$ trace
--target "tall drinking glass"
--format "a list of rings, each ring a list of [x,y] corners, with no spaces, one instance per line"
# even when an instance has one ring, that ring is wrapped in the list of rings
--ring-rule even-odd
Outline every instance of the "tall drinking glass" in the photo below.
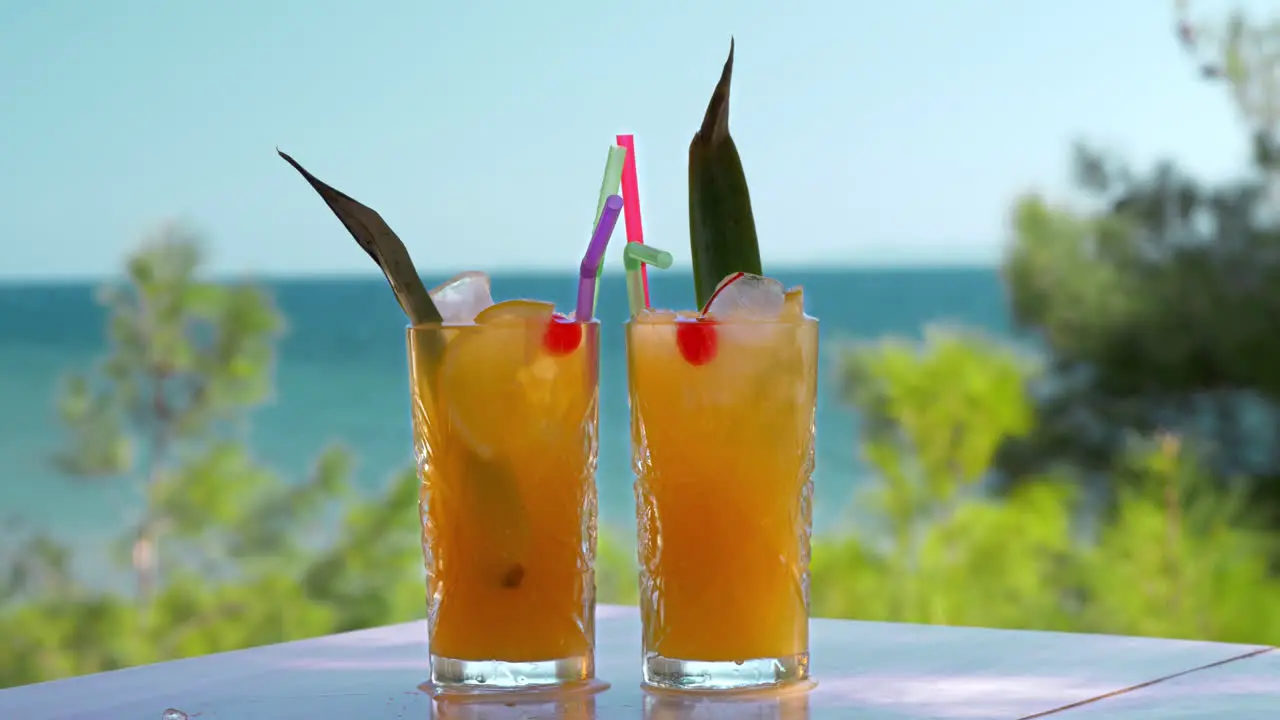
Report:
[[[809,571],[818,339],[818,322],[801,312],[775,320],[695,321],[693,317],[647,312],[627,324],[626,331],[638,523],[645,683],[668,688],[729,689],[783,684],[808,678]]]
[[[432,684],[440,690],[546,686],[594,679],[594,570],[597,500],[594,476],[597,460],[598,389],[598,322],[578,323],[574,343],[553,338],[544,314],[535,320],[516,318],[490,324],[415,326],[407,330],[414,439],[421,480],[420,513],[425,566]]]

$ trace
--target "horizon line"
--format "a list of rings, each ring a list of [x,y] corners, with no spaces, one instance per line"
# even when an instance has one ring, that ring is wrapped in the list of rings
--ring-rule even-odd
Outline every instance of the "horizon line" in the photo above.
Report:
[[[999,270],[1001,263],[917,263],[871,264],[854,265],[774,265],[773,269],[783,272],[800,272],[818,274],[906,272],[904,270],[922,270],[926,272],[941,272],[945,270]],[[240,273],[225,271],[204,273],[205,282],[237,282],[356,281],[381,281],[384,276],[374,270],[322,270],[318,272],[280,273],[258,272]],[[26,275],[0,275],[0,287],[10,288],[24,286],[45,287],[100,283],[124,279],[123,273],[108,274]],[[516,274],[522,277],[555,278],[572,277],[576,272],[539,268],[520,270],[507,268],[488,273],[490,278],[506,278]],[[444,272],[440,273],[419,274],[423,278],[448,279],[459,273]],[[688,274],[690,268],[679,270],[664,270],[663,274]],[[621,277],[622,271],[605,270],[604,274],[610,277]]]
[[[971,259],[958,259],[951,262],[942,261],[928,262],[868,262],[833,265],[826,263],[773,263],[769,269],[788,272],[799,271],[822,274],[855,272],[973,270],[998,270],[1002,263],[998,261],[983,262]],[[319,280],[363,280],[382,279],[382,274],[375,269],[361,269],[307,271],[295,272],[212,270],[203,273],[203,279],[218,282],[251,280],[276,281]],[[50,275],[43,274],[15,275],[0,274],[0,286],[37,285],[70,285],[101,282],[122,279],[123,272],[110,273]],[[485,273],[492,277],[508,277],[513,275],[541,277],[562,277],[575,275],[576,271],[541,267],[521,268],[507,267]],[[446,270],[441,272],[419,273],[424,278],[448,278],[465,271]],[[622,276],[623,270],[606,267],[604,274],[610,276]],[[687,273],[692,268],[684,267],[663,272]]]

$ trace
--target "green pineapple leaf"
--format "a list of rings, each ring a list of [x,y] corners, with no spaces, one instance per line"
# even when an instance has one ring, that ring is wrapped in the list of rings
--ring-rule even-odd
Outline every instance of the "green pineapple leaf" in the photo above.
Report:
[[[705,308],[720,281],[729,275],[740,272],[762,275],[760,253],[747,183],[737,148],[728,130],[729,106],[734,47],[732,38],[729,55],[709,103],[701,126],[691,142],[689,153],[689,208],[690,236],[696,297],[699,308]]]

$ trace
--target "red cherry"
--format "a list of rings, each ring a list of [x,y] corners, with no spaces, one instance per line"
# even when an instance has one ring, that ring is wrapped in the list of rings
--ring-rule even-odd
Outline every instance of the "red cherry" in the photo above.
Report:
[[[549,322],[543,337],[543,344],[548,353],[552,355],[566,355],[576,350],[581,343],[583,333],[582,324],[570,320],[560,313],[555,313]]]
[[[678,321],[676,328],[676,342],[681,355],[689,364],[697,366],[708,363],[716,356],[718,347],[718,340],[715,321],[699,317],[693,321]]]

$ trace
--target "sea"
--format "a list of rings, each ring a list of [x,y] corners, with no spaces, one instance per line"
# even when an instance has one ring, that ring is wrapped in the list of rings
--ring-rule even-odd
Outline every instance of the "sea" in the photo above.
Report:
[[[369,494],[386,487],[393,473],[412,464],[403,315],[380,275],[354,277],[252,280],[271,294],[288,325],[278,345],[272,397],[252,413],[249,437],[255,456],[287,478],[304,478],[317,454],[330,443],[341,443],[356,455],[357,486]],[[89,370],[105,351],[105,310],[95,301],[99,283],[9,283],[0,283],[0,519],[49,533],[73,548],[79,566],[102,567],[109,544],[138,512],[139,496],[127,483],[112,479],[84,480],[61,476],[49,459],[66,441],[56,415],[55,394],[65,374]],[[918,339],[929,324],[963,324],[999,337],[1012,334],[1003,285],[995,268],[791,269],[773,273],[787,286],[804,286],[807,312],[819,319],[821,346],[815,482],[815,532],[839,532],[868,477],[858,457],[858,420],[837,394],[840,357],[854,344],[892,337]],[[623,276],[604,275],[597,314],[603,325],[598,482],[601,525],[622,539],[635,537],[622,325],[627,314]],[[573,275],[495,274],[492,280],[495,299],[538,298],[571,308],[578,280]],[[653,307],[685,308],[693,306],[693,281],[687,273],[668,271],[649,274]],[[427,277],[430,286],[445,279]]]

